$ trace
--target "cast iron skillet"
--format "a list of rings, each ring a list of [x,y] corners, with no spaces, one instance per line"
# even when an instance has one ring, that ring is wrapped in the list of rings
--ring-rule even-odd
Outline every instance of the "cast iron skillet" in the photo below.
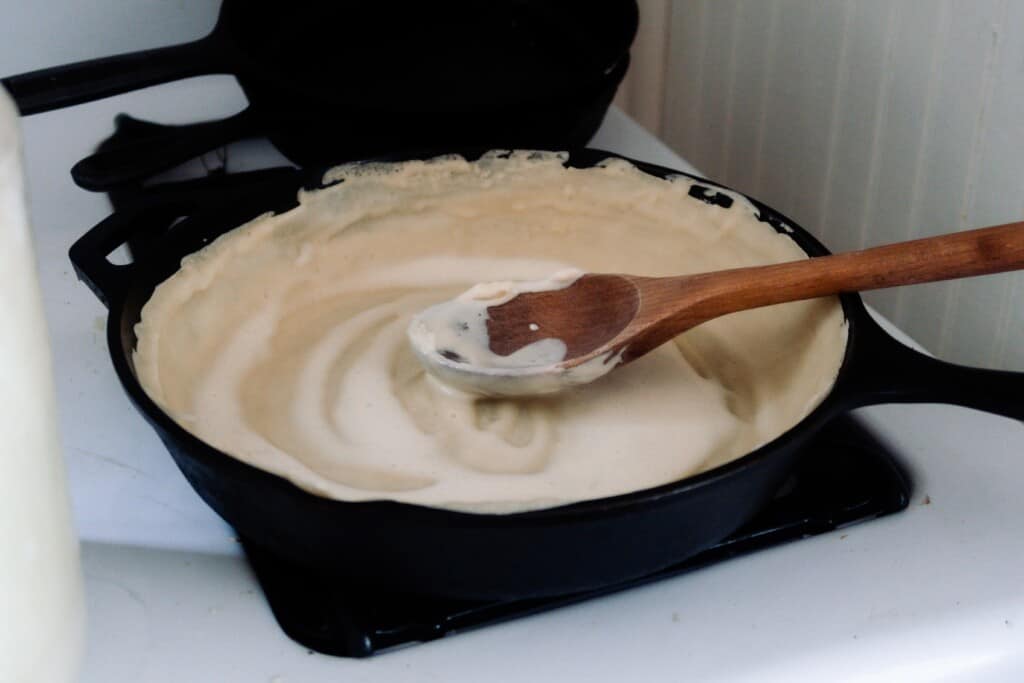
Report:
[[[211,150],[242,139],[268,135],[282,153],[296,164],[314,166],[372,157],[390,150],[445,146],[515,147],[519,148],[580,147],[586,144],[598,129],[629,66],[628,53],[602,79],[578,92],[515,104],[502,109],[483,112],[448,113],[438,116],[420,114],[410,123],[405,115],[378,115],[340,127],[333,116],[325,122],[320,112],[310,112],[305,125],[298,121],[288,129],[269,128],[253,105],[227,118],[182,125],[167,125],[141,120],[122,113],[115,118],[115,132],[102,143],[96,152],[80,160],[71,169],[72,178],[78,186],[91,191],[111,191],[143,180]],[[361,135],[352,136],[356,124]]]
[[[156,406],[142,390],[133,372],[134,324],[155,286],[176,271],[181,258],[246,220],[268,210],[281,211],[295,205],[299,187],[317,187],[321,172],[278,171],[254,176],[253,187],[193,185],[191,189],[154,195],[150,200],[114,214],[87,233],[70,250],[77,273],[109,307],[107,337],[114,367],[128,395],[159,435],[194,488],[243,537],[273,554],[340,580],[383,585],[390,590],[473,599],[509,599],[569,593],[644,575],[686,558],[719,541],[749,519],[774,494],[795,463],[800,446],[832,417],[857,406],[892,402],[949,402],[1024,420],[1024,374],[960,367],[927,357],[894,340],[873,321],[857,295],[840,298],[850,327],[846,356],[833,389],[809,416],[774,441],[731,463],[679,482],[618,496],[525,513],[502,515],[462,513],[387,501],[343,503],[314,496],[277,477],[225,455],[183,430]],[[179,216],[188,216],[159,237],[155,246],[131,265],[113,265],[104,257],[136,231],[166,227]],[[756,200],[762,221],[787,232],[811,256],[827,254],[825,248],[804,230]],[[714,183],[704,180],[690,195],[723,206],[733,201]],[[587,168],[615,154],[587,149],[571,152],[568,165]],[[661,178],[679,173],[670,169],[634,161],[641,170]],[[463,154],[476,159],[480,151]]]
[[[301,165],[326,164],[409,148],[473,146],[560,146],[585,144],[596,129],[628,65],[628,51],[636,30],[638,13],[635,0],[517,0],[425,2],[418,0],[324,2],[305,0],[279,3],[224,0],[215,29],[206,37],[190,43],[83,62],[2,79],[24,116],[84,102],[155,84],[203,74],[235,74],[250,103],[245,113],[171,138],[123,163],[144,165],[134,176],[149,173],[155,160],[166,169],[177,161],[165,155],[193,148],[187,158],[245,135],[264,134],[291,160]],[[117,161],[77,170],[75,180],[89,189],[103,189],[125,179],[104,175],[117,170]]]

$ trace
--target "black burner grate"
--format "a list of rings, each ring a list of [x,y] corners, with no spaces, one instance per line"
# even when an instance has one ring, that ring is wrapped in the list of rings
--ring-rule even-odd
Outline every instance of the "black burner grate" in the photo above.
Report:
[[[825,428],[806,446],[807,455],[771,503],[752,521],[722,542],[692,558],[651,575],[581,593],[549,598],[492,602],[473,602],[417,596],[351,586],[340,588],[329,580],[287,564],[244,541],[243,545],[280,626],[293,639],[307,647],[326,654],[361,658],[401,645],[430,640],[474,628],[567,605],[658,580],[770,546],[799,539],[902,510],[907,507],[912,489],[908,478],[888,450],[853,417],[841,417]]]

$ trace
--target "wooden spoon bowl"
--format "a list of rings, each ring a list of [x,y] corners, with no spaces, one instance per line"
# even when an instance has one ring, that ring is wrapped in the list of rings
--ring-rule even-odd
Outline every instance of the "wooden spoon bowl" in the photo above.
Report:
[[[630,362],[689,329],[723,315],[764,306],[831,295],[989,274],[1024,268],[1024,221],[857,251],[778,264],[672,277],[649,277],[621,274],[586,274],[562,288],[523,292],[503,303],[487,308],[488,349],[498,356],[506,356],[543,339],[560,339],[567,348],[563,359],[555,365],[484,369],[448,359],[446,371],[458,373],[459,386],[490,395],[495,376],[501,375],[501,395],[517,394],[516,377],[523,377],[522,394],[537,391],[537,377],[545,376],[553,381],[542,383],[545,391],[558,386],[558,378],[583,365],[601,363],[600,371],[588,371],[582,381],[591,381],[619,365]],[[581,383],[578,376],[566,380],[566,385]]]

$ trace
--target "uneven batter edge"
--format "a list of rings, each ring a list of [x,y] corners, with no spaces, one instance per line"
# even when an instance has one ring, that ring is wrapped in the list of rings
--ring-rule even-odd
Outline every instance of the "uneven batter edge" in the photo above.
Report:
[[[689,196],[689,178],[658,179],[618,159],[590,169],[565,168],[562,154],[521,152],[488,155],[473,163],[455,156],[397,164],[349,165],[329,172],[330,188],[301,194],[299,207],[280,215],[262,217],[227,233],[183,262],[180,270],[157,288],[142,312],[134,363],[143,388],[178,424],[229,455],[282,476],[315,493],[340,500],[388,499],[477,512],[512,512],[619,494],[674,481],[734,459],[782,434],[814,408],[832,386],[844,354],[847,332],[841,307],[834,297],[734,314],[702,325],[636,362],[592,383],[560,394],[522,399],[478,398],[455,392],[425,374],[407,342],[406,330],[413,315],[480,282],[541,279],[562,270],[672,275],[806,258],[794,241],[757,219],[756,209],[738,194],[727,209]]]

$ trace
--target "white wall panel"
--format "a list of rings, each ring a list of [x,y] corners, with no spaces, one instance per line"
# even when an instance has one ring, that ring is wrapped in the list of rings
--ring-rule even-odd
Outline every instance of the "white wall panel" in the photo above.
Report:
[[[621,109],[628,110],[634,119],[650,131],[659,131],[662,125],[665,67],[668,52],[667,47],[670,31],[668,19],[672,0],[640,0],[640,21],[631,53],[630,68],[616,95],[614,103]]]
[[[670,144],[710,176],[769,202],[818,235],[835,251],[1024,219],[1024,20],[1024,1],[1002,0],[672,0],[661,133]],[[955,283],[937,284],[867,295],[870,301],[935,352],[958,361],[1024,369],[1024,276],[1002,275]]]

